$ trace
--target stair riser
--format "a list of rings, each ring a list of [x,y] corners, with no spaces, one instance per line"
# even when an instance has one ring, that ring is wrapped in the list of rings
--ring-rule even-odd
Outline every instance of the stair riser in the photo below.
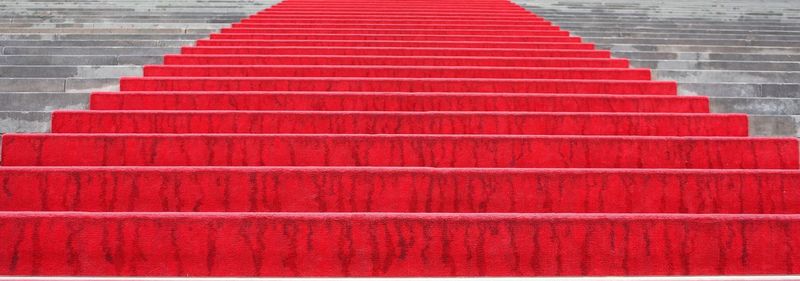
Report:
[[[248,39],[271,40],[385,40],[408,41],[460,41],[489,42],[567,42],[578,43],[582,41],[579,37],[557,36],[523,36],[499,35],[495,36],[487,35],[419,35],[410,34],[406,35],[400,34],[401,35],[388,34],[384,35],[378,34],[360,34],[356,33],[350,34],[315,34],[311,33],[303,34],[258,33],[215,33],[210,35],[211,39]]]
[[[247,47],[243,46],[231,47],[218,46],[214,47],[182,47],[181,54],[251,55],[336,55],[377,56],[470,56],[493,57],[523,57],[564,58],[586,58],[605,59],[605,64],[615,67],[628,67],[628,59],[610,59],[610,52],[606,51],[582,50],[549,50],[496,48],[493,44],[482,46],[464,46],[459,43],[451,48],[431,48],[426,44],[396,44],[392,42],[334,41],[330,43],[331,47],[322,47],[326,42],[300,41],[269,41],[267,46],[261,47]]]
[[[347,6],[351,6],[356,5],[360,7],[377,7],[377,4],[384,5],[388,7],[392,7],[392,5],[400,5],[406,7],[412,6],[417,7],[444,6],[453,7],[453,4],[458,4],[458,7],[472,7],[476,6],[483,7],[499,7],[508,6],[508,3],[504,2],[490,1],[439,1],[435,2],[425,1],[410,1],[396,2],[374,1],[338,1],[334,3],[329,1],[294,1],[290,2],[284,2],[276,4],[282,6],[306,6],[321,7],[320,4],[329,4]]]
[[[443,113],[427,114],[401,114],[397,112],[381,113],[319,113],[307,112],[303,113],[283,112],[266,113],[160,112],[71,112],[63,111],[52,113],[52,132],[57,133],[260,133],[316,133],[377,134],[502,134],[525,135],[631,135],[654,136],[748,136],[748,118],[743,115],[645,115],[557,114],[496,114],[474,113],[447,114]]]
[[[406,14],[400,13],[382,14],[378,15],[374,14],[367,15],[353,14],[323,14],[315,13],[293,14],[283,14],[278,13],[274,14],[258,14],[247,17],[250,19],[296,19],[335,18],[379,20],[380,19],[407,20],[453,20],[470,21],[474,20],[515,21],[535,21],[537,20],[544,21],[543,19],[534,17],[529,15],[506,15],[500,16],[472,14],[465,15],[428,13],[430,14]]]
[[[610,58],[610,52],[602,50],[594,50],[595,45],[591,43],[561,43],[535,42],[531,43],[521,42],[483,42],[475,41],[471,42],[457,41],[393,41],[389,40],[375,41],[331,40],[316,41],[308,40],[283,40],[233,39],[218,39],[225,37],[248,37],[248,34],[216,34],[217,39],[202,39],[197,41],[196,45],[201,47],[208,46],[270,47],[274,48],[283,47],[290,47],[304,49],[315,47],[325,47],[337,49],[388,49],[413,48],[417,49],[422,48],[439,50],[448,49],[473,49],[490,48],[501,49],[496,51],[513,51],[504,49],[519,49],[531,51],[550,52],[556,53],[574,50],[583,50],[577,54],[594,57],[598,54],[609,54],[603,58]],[[502,53],[486,56],[501,58]]]
[[[286,2],[276,3],[273,7],[294,8],[315,8],[324,7],[319,4],[324,4],[328,7],[369,8],[380,8],[385,7],[392,8],[397,7],[406,8],[410,7],[429,8],[437,8],[437,7],[453,9],[490,8],[506,7],[508,6],[522,8],[517,5],[509,2],[475,1],[455,1],[451,2],[443,1],[432,2],[428,1],[414,1],[392,2],[370,1],[345,1],[341,2],[319,1],[317,2],[309,1]],[[455,7],[453,4],[459,4]]]
[[[393,11],[396,9],[417,9],[451,11],[455,9],[464,10],[471,10],[484,11],[487,9],[496,9],[510,7],[518,9],[522,8],[517,5],[505,3],[500,4],[496,3],[470,3],[422,2],[414,3],[405,1],[401,3],[373,2],[361,2],[337,3],[327,1],[318,3],[291,3],[283,2],[272,6],[271,8],[290,9],[318,10],[323,3],[325,8],[338,9],[386,9]],[[458,7],[453,5],[458,3]]]
[[[455,136],[397,135],[393,136],[345,135],[65,135],[24,135],[8,134],[3,136],[3,163],[9,166],[284,166],[416,166],[441,167],[563,168],[647,168],[800,169],[797,139],[704,138],[565,137]],[[616,152],[616,157],[609,157],[609,152]]]
[[[154,92],[144,93],[107,93],[97,92],[91,96],[91,109],[98,110],[244,110],[345,110],[368,111],[524,111],[547,112],[666,112],[705,113],[709,112],[709,103],[706,97],[611,96],[591,95],[547,95],[524,94],[514,95],[493,93],[481,95],[471,94],[447,94],[349,93],[256,93],[252,94],[238,93],[201,92],[194,94],[179,94]]]
[[[386,10],[382,11],[378,10],[367,11],[351,10],[353,9],[343,10],[328,10],[324,8],[320,8],[315,10],[270,9],[263,10],[256,13],[255,16],[267,15],[265,16],[276,15],[282,16],[289,15],[307,16],[309,15],[326,17],[327,16],[352,15],[356,16],[371,15],[404,16],[474,16],[509,17],[540,18],[522,9],[509,5],[505,7],[495,7],[481,11],[473,11],[458,9],[442,10],[444,9],[434,10],[394,10]]]
[[[664,216],[488,215],[457,216],[451,215],[396,215],[230,214],[226,215],[144,214],[52,214],[46,215],[2,213],[0,217],[0,234],[17,246],[0,248],[0,261],[14,266],[1,268],[3,274],[20,275],[205,276],[521,276],[642,275],[787,274],[800,272],[799,257],[793,249],[800,247],[800,236],[790,234],[800,232],[800,217],[698,217]]]
[[[480,12],[485,11],[489,12],[496,11],[526,11],[521,7],[512,3],[507,2],[491,3],[459,3],[461,6],[454,6],[455,3],[437,2],[425,3],[382,3],[385,5],[374,5],[366,6],[353,3],[338,3],[326,2],[330,5],[322,6],[311,3],[284,3],[275,4],[268,10],[258,11],[262,12],[271,10],[280,11],[356,11],[360,12],[375,11],[428,11],[448,12],[449,11],[465,11]],[[413,6],[408,5],[413,4]]]
[[[293,24],[304,23],[324,23],[371,24],[462,24],[466,21],[455,19],[402,19],[380,18],[357,18],[353,17],[347,18],[292,18],[287,18],[267,17],[265,18],[246,18],[241,20],[241,23],[265,23],[263,24],[279,23],[284,24],[289,23]],[[553,25],[548,21],[533,19],[527,19],[525,20],[470,20],[465,23],[477,25],[502,25],[525,26]]]
[[[310,29],[288,28],[270,28],[236,27],[234,28],[225,28],[221,29],[221,33],[230,33],[237,34],[241,33],[268,34],[322,34],[326,35],[335,34],[341,34],[345,35],[352,34],[387,35],[471,35],[484,36],[488,35],[497,36],[516,36],[537,37],[560,36],[569,36],[570,32],[555,30],[533,30],[529,31],[523,30],[474,30],[453,28],[448,30],[427,29],[342,29],[320,28]]]
[[[164,59],[164,65],[209,65],[246,65],[250,66],[267,65],[301,65],[306,66],[310,65],[373,66],[383,65],[406,66],[471,66],[494,67],[556,67],[579,68],[609,68],[609,62],[601,59],[538,58],[510,58],[502,59],[458,57],[412,57],[390,56],[267,56],[237,55],[233,56],[225,55],[167,55]]]
[[[376,169],[270,168],[190,169],[185,168],[121,169],[116,168],[60,169],[0,169],[0,187],[7,192],[0,193],[0,210],[7,211],[200,212],[424,212],[471,213],[475,212],[650,213],[800,213],[800,191],[794,185],[800,178],[797,172],[771,173],[733,172],[601,171],[505,170],[478,169],[434,171],[417,169]]]
[[[205,65],[185,66],[171,66],[149,65],[144,67],[144,77],[151,77],[354,77],[389,77],[412,78],[490,78],[513,79],[583,79],[606,80],[651,80],[651,73],[650,69],[590,69],[573,67],[569,68],[547,68],[543,69],[531,68],[475,67],[413,67],[392,65],[388,66],[350,66],[330,65],[310,67],[305,65],[261,66],[209,66]]]
[[[480,17],[503,18],[539,18],[524,10],[516,9],[512,11],[504,10],[472,11],[462,11],[458,10],[442,11],[371,11],[367,13],[360,11],[330,11],[322,9],[318,10],[305,11],[278,9],[267,9],[254,14],[253,17],[266,16],[311,16],[315,17],[342,16],[362,16],[366,15],[375,16],[399,16],[404,17],[413,16],[428,17],[432,16],[453,17]]]
[[[288,77],[282,78],[232,78],[150,77],[144,78],[122,77],[120,81],[120,90],[125,91],[329,91],[400,92],[482,92],[585,94],[677,95],[677,86],[675,82],[667,81],[626,81],[604,80],[536,80],[490,79],[434,79],[412,78],[351,78],[347,77],[337,78]]]
[[[318,23],[280,23],[280,21],[272,22],[262,22],[248,21],[250,22],[235,23],[231,24],[233,28],[285,28],[308,29],[326,28],[347,29],[356,29],[364,31],[375,29],[383,29],[387,30],[394,29],[416,29],[445,31],[451,29],[482,30],[504,30],[527,31],[549,31],[560,30],[559,26],[546,25],[540,24],[524,26],[516,25],[479,25],[467,23],[455,24],[411,24],[407,23],[387,24],[364,24],[342,23],[328,23],[324,22]]]
[[[317,6],[317,7],[306,5],[276,5],[267,10],[258,13],[262,14],[270,12],[293,13],[324,12],[345,12],[349,13],[354,12],[361,14],[368,14],[375,12],[383,14],[389,12],[417,13],[421,12],[426,13],[432,12],[443,13],[466,13],[473,14],[477,13],[486,14],[511,13],[522,12],[537,18],[535,15],[529,13],[519,6],[513,5],[508,5],[478,6],[472,5],[455,7],[451,4],[439,5],[430,5],[426,6],[416,5],[410,7],[404,4],[373,6],[374,7],[334,4],[328,4],[323,7]]]
[[[436,4],[432,3],[429,5],[415,5],[411,7],[404,3],[390,4],[387,3],[379,6],[365,6],[349,4],[330,3],[323,6],[315,6],[307,4],[302,4],[274,5],[268,10],[260,11],[259,14],[269,11],[292,12],[356,12],[360,14],[368,14],[372,12],[386,13],[387,12],[405,12],[409,13],[422,12],[430,12],[445,13],[449,12],[462,13],[480,13],[493,14],[491,13],[527,12],[522,8],[516,5],[469,5],[455,7],[451,4]],[[529,13],[527,15],[535,16]]]

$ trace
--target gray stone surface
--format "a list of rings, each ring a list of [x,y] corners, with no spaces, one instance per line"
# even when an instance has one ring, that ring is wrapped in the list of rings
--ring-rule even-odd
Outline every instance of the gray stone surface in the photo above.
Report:
[[[0,0],[0,134],[7,132],[45,132],[49,130],[50,111],[61,109],[87,109],[90,92],[100,90],[117,90],[119,76],[139,76],[142,65],[161,63],[164,54],[179,52],[181,46],[190,45],[197,39],[207,38],[209,34],[260,10],[267,8],[280,0],[172,0],[168,1],[140,0]]]
[[[713,97],[709,100],[712,111],[719,112],[747,112],[751,114],[762,115],[800,115],[800,98],[765,98],[743,97]]]
[[[89,93],[85,92],[68,93],[60,92],[38,92],[34,93],[18,92],[4,92],[0,97],[0,111],[50,111],[58,109],[86,109],[89,99]]]
[[[37,55],[41,56],[54,55],[145,55],[149,56],[170,53],[176,53],[180,51],[180,47],[118,47],[114,46],[110,47],[28,47],[10,46],[2,48],[2,55]]]
[[[32,55],[6,55],[0,57],[0,65],[5,66],[36,66],[40,65],[49,66],[56,66],[71,65],[78,66],[129,65],[158,64],[163,61],[163,56],[159,55],[148,56],[144,55],[140,56],[132,55],[50,55],[46,56]]]
[[[4,130],[0,132],[0,133],[13,132],[43,132],[49,130],[51,115],[49,111],[0,111],[0,129]]]
[[[751,135],[800,136],[800,47],[800,11],[797,0],[727,0],[723,1],[663,0],[642,0],[638,1],[620,0],[513,0],[523,7],[555,23],[603,49],[611,50],[615,57],[630,58],[632,66],[652,68],[656,79],[679,81],[679,94],[711,96],[711,107],[713,112],[741,112],[750,114]]]

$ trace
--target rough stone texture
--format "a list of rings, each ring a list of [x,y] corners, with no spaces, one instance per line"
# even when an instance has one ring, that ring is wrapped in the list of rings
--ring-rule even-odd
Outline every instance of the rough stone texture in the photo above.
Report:
[[[97,90],[118,90],[118,78],[122,76],[141,76],[141,65],[160,63],[164,54],[179,52],[179,47],[192,44],[194,40],[199,39],[246,16],[268,7],[279,1],[233,0],[194,0],[160,1],[145,0],[59,1],[13,0],[0,3],[0,134],[7,132],[44,132],[49,130],[49,111],[57,109],[75,109],[86,108],[88,101],[88,93]]]
[[[743,112],[756,115],[751,117],[751,132],[760,135],[797,135],[797,105],[800,100],[800,13],[790,0],[704,2],[688,1],[632,1],[547,0],[537,1],[517,0],[520,4],[603,48],[612,50],[616,56],[630,58],[633,66],[653,68],[655,78],[680,81],[680,92],[686,95],[712,95],[712,109],[717,112]],[[39,112],[63,108],[84,108],[88,101],[86,93],[96,90],[116,90],[119,76],[138,76],[141,72],[139,65],[161,63],[163,54],[178,52],[179,48],[251,13],[265,8],[278,1],[233,0],[125,1],[114,0],[94,1],[48,1],[16,0],[0,3],[0,107],[4,112],[4,122],[0,124],[0,133],[13,131],[38,132],[48,130],[46,114]],[[33,94],[37,97],[21,98],[20,93]],[[33,116],[40,117],[32,127],[29,122]],[[79,95],[56,95],[52,93],[75,93]],[[39,111],[32,116],[28,111]]]
[[[751,133],[757,135],[798,135],[800,92],[800,11],[793,0],[672,1],[652,0],[638,1],[616,0],[601,1],[581,0],[516,0],[517,3],[591,42],[596,42],[600,48],[611,50],[616,57],[630,58],[632,66],[654,68],[654,78],[678,81],[681,95],[710,95],[712,110],[716,112],[739,112],[751,114]]]
[[[9,132],[48,132],[50,127],[50,111],[58,109],[75,109],[86,108],[88,104],[88,93],[97,90],[117,90],[120,76],[141,76],[141,65],[161,63],[163,54],[179,52],[179,46],[190,45],[194,40],[206,37],[210,33],[280,1],[232,0],[188,0],[166,1],[140,0],[103,0],[53,1],[15,0],[0,3],[0,135]]]

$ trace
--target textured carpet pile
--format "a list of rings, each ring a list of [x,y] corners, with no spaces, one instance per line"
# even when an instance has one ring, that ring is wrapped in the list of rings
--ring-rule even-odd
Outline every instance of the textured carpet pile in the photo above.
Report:
[[[122,77],[119,92],[94,92],[90,110],[54,112],[52,134],[4,134],[0,175],[0,275],[169,276],[519,276],[799,274],[800,270],[800,211],[800,157],[796,138],[749,138],[747,115],[710,113],[706,98],[678,96],[675,81],[652,81],[650,69],[639,69],[506,0],[287,0],[164,58],[164,65],[146,66],[143,77]]]

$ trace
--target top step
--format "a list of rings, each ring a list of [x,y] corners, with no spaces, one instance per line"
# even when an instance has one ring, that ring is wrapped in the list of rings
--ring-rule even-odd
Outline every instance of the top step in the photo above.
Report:
[[[531,15],[505,15],[501,16],[474,14],[476,15],[458,15],[438,14],[434,13],[417,15],[409,15],[405,13],[396,13],[392,14],[375,15],[373,14],[368,15],[356,14],[258,14],[248,17],[251,19],[298,19],[317,18],[321,17],[332,18],[361,19],[368,19],[372,20],[381,19],[406,20],[453,20],[462,22],[467,21],[472,22],[472,20],[519,21],[543,21],[545,20]]]
[[[233,28],[315,28],[346,28],[363,30],[376,29],[429,29],[436,30],[459,29],[482,30],[518,30],[522,31],[539,30],[559,30],[559,27],[548,24],[535,24],[527,25],[495,24],[486,24],[482,25],[467,23],[453,23],[449,24],[443,23],[376,23],[372,24],[360,23],[350,23],[344,22],[336,23],[336,21],[321,21],[317,22],[313,21],[307,22],[292,22],[248,20],[232,24]]]
[[[460,29],[456,28],[442,29],[423,29],[419,28],[393,29],[383,29],[371,28],[367,29],[357,28],[286,28],[278,28],[267,25],[257,26],[252,26],[254,24],[249,24],[250,26],[236,25],[232,28],[222,28],[220,33],[255,33],[278,34],[384,34],[409,34],[432,35],[502,35],[525,36],[569,36],[569,32],[560,30],[554,26],[540,26],[524,30],[514,29],[510,30],[504,29]]]
[[[358,18],[354,17],[344,18],[334,18],[322,17],[318,18],[310,17],[302,17],[304,18],[294,17],[289,18],[281,17],[265,17],[261,18],[246,18],[241,20],[241,23],[273,23],[284,24],[307,23],[338,23],[361,24],[459,24],[482,25],[503,25],[526,26],[551,25],[553,24],[547,21],[534,19],[528,20],[485,19],[481,20],[472,20],[466,21],[457,19],[439,18],[413,19],[401,19],[374,17]]]

